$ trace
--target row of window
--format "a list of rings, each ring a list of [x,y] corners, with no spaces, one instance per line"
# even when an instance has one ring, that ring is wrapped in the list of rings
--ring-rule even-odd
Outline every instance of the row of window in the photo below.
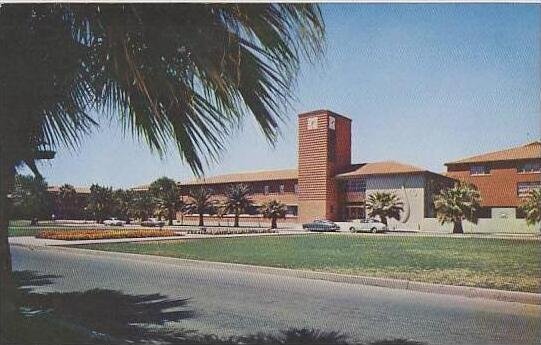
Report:
[[[517,185],[517,193],[518,197],[528,197],[532,191],[537,190],[541,190],[541,181],[534,181],[530,182],[519,182]]]
[[[520,173],[530,173],[541,172],[541,163],[539,162],[528,162],[530,163],[525,163],[521,165],[517,168],[517,172]],[[485,175],[490,174],[490,167],[486,165],[472,165],[470,168],[470,175]]]
[[[348,192],[366,192],[366,180],[364,179],[350,179],[352,180],[347,180],[345,184],[345,191]]]
[[[284,194],[285,192],[285,185],[279,185],[278,189],[277,191],[273,190],[272,189],[270,185],[265,185],[263,189],[263,194],[268,195],[268,194],[277,192],[280,194]],[[294,193],[297,194],[298,194],[298,184],[294,184]]]

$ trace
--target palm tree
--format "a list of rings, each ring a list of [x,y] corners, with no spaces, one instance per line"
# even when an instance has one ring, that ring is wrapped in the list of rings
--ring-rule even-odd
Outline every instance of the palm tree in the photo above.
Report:
[[[239,227],[239,221],[240,213],[245,211],[254,203],[250,198],[251,192],[250,188],[245,184],[236,184],[231,186],[227,189],[225,193],[226,199],[223,206],[228,212],[233,212],[235,216],[234,221],[234,227]]]
[[[68,219],[73,218],[76,212],[78,206],[77,195],[75,188],[69,184],[64,184],[59,188],[59,192],[57,198],[58,211],[60,211],[60,216],[64,218],[64,219]]]
[[[541,190],[537,189],[533,189],[528,197],[520,207],[520,209],[525,215],[526,222],[530,225],[534,225],[541,222]]]
[[[121,219],[125,220],[128,225],[131,221],[131,218],[135,216],[134,209],[135,197],[135,192],[131,190],[118,189],[114,191],[113,196],[114,201],[115,215]]]
[[[162,177],[151,183],[149,190],[152,195],[156,198],[158,205],[164,212],[167,216],[168,222],[169,225],[173,225],[173,221],[176,217],[176,212],[182,209],[182,202],[180,198],[179,190],[176,182],[171,179],[166,177]]]
[[[113,196],[113,191],[111,187],[107,187],[101,186],[97,184],[92,184],[90,188],[89,202],[87,206],[87,211],[94,216],[94,220],[98,223],[102,223],[107,218],[111,216],[115,206],[115,202]]]
[[[443,224],[452,222],[454,224],[453,229],[453,233],[463,233],[462,219],[463,221],[465,219],[476,224],[477,220],[476,214],[480,206],[481,198],[478,190],[472,185],[465,182],[459,182],[454,185],[454,187],[442,190],[439,194],[434,197],[434,204],[438,219],[442,225]]]
[[[131,212],[134,216],[134,217],[139,219],[143,221],[147,220],[150,216],[154,215],[157,205],[155,198],[147,191],[142,191],[140,192],[135,192],[134,197],[131,208]]]
[[[368,217],[379,217],[382,223],[386,225],[388,224],[387,218],[400,219],[400,213],[403,212],[403,204],[400,200],[395,194],[386,192],[376,192],[369,195],[366,201],[366,208],[368,212]]]
[[[281,219],[285,218],[287,210],[287,206],[285,204],[281,203],[276,200],[272,200],[263,204],[261,208],[261,211],[264,217],[271,219],[271,228],[276,230],[277,226],[277,219]]]
[[[204,226],[204,214],[209,212],[213,208],[215,203],[211,199],[213,195],[212,190],[204,187],[196,188],[189,191],[189,195],[192,200],[189,209],[190,213],[197,213],[199,216],[199,226]]]
[[[24,162],[37,174],[34,160],[53,157],[52,150],[61,145],[75,148],[84,135],[97,126],[96,114],[108,113],[116,118],[136,136],[145,140],[154,151],[163,154],[167,147],[176,147],[182,159],[198,174],[202,173],[204,163],[209,159],[215,159],[224,146],[224,140],[246,115],[253,115],[267,139],[274,140],[285,108],[294,95],[291,91],[303,57],[313,61],[323,53],[324,26],[319,6],[310,4],[82,4],[59,3],[26,5],[4,4],[0,7],[0,74],[2,78],[0,85],[0,213],[0,281],[0,302],[9,302],[4,287],[11,286],[11,262],[7,232],[9,222],[7,197],[13,186],[16,166]]]

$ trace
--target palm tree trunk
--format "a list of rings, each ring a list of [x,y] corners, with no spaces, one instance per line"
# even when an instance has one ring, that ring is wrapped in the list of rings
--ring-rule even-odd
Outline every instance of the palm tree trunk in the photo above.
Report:
[[[7,196],[14,182],[15,172],[15,166],[13,161],[5,158],[5,153],[0,151],[0,241],[0,315],[0,325],[6,325],[6,319],[11,314],[16,311],[16,307],[13,294],[16,290],[12,277],[12,264],[9,244],[8,239],[8,232],[9,222],[8,205],[9,201]]]
[[[199,214],[199,226],[204,226],[203,214],[201,211]]]
[[[277,218],[273,217],[271,221],[271,227],[272,229],[276,229],[277,227]]]
[[[234,223],[234,227],[239,227],[239,210],[237,210],[239,209],[235,210],[235,216]]]
[[[169,210],[168,221],[168,225],[171,226],[173,225],[173,221],[174,213],[172,210]]]
[[[462,225],[462,221],[460,220],[455,220],[454,223],[453,229],[453,233],[458,233],[462,234],[464,233]]]

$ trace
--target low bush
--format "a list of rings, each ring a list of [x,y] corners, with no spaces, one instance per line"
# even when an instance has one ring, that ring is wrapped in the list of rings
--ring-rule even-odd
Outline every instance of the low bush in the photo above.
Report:
[[[274,233],[278,232],[274,229],[266,228],[242,228],[220,227],[211,227],[207,228],[203,227],[199,227],[201,228],[187,230],[187,233],[192,234],[220,235],[243,234],[266,233]]]
[[[174,236],[178,236],[178,234],[170,230],[150,229],[89,229],[87,230],[48,230],[40,231],[36,236],[36,238],[64,240],[86,240],[107,239],[130,238],[162,237]]]

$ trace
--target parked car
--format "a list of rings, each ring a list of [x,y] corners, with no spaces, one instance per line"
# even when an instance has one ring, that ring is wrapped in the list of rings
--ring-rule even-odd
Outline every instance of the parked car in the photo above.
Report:
[[[104,220],[103,224],[107,226],[123,226],[126,222],[117,218],[111,217],[113,218],[111,218]]]
[[[145,221],[143,221],[141,222],[141,226],[152,227],[162,227],[165,225],[165,221],[161,221],[156,218],[150,218]]]
[[[306,223],[302,225],[303,229],[310,231],[319,231],[323,232],[328,231],[338,231],[340,228],[337,224],[329,220],[314,220],[314,221],[310,223]]]
[[[348,223],[348,227],[351,232],[369,232],[373,233],[380,232],[384,232],[388,230],[387,226],[380,221],[376,219],[358,219]]]

